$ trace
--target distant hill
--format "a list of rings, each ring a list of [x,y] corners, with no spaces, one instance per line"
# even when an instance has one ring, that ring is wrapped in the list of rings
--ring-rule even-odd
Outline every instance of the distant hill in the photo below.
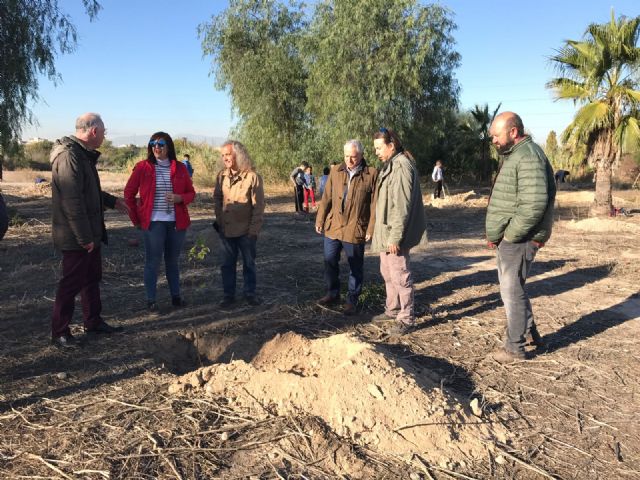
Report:
[[[189,141],[195,143],[206,143],[213,146],[217,146],[223,143],[227,139],[224,137],[219,137],[199,135],[189,134],[181,134],[171,135],[175,143],[179,139],[185,138]],[[147,142],[150,135],[130,135],[126,136],[121,136],[110,138],[114,146],[129,145],[131,144],[139,146],[144,146]]]

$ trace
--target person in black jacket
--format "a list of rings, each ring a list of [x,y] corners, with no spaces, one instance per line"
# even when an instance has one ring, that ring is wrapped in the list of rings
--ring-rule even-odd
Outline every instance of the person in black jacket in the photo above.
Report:
[[[111,333],[120,331],[123,327],[114,327],[106,323],[101,317],[100,283],[102,276],[101,242],[107,243],[107,234],[104,221],[104,207],[115,208],[126,214],[127,208],[124,201],[102,191],[96,165],[101,152],[96,150],[103,142],[106,130],[100,115],[86,112],[77,119],[75,136],[64,137],[56,141],[50,156],[52,168],[52,234],[55,247],[62,252],[62,277],[59,282],[52,314],[52,344],[62,347],[71,347],[76,342],[68,327],[73,315],[76,294],[81,294],[84,329],[90,333]]]

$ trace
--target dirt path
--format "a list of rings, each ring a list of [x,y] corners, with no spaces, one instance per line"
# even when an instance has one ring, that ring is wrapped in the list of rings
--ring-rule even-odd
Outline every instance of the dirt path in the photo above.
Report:
[[[19,182],[2,184],[3,193],[25,223],[11,229],[0,245],[0,335],[0,429],[0,477],[45,476],[60,478],[449,478],[640,478],[640,415],[638,353],[640,317],[640,214],[595,222],[583,218],[589,199],[588,192],[561,191],[553,240],[539,252],[528,287],[537,322],[549,349],[531,360],[502,367],[486,357],[499,343],[504,326],[504,311],[499,298],[493,253],[482,246],[485,192],[456,194],[427,208],[430,242],[427,250],[413,254],[421,316],[416,331],[398,339],[368,320],[379,311],[383,295],[376,257],[367,256],[363,312],[352,319],[313,303],[322,293],[322,242],[310,219],[294,217],[287,195],[269,194],[265,229],[258,244],[259,289],[265,304],[220,311],[221,287],[216,258],[217,240],[211,227],[211,195],[203,193],[191,210],[195,219],[184,250],[212,248],[204,260],[183,258],[182,280],[189,307],[178,311],[170,309],[168,294],[161,301],[162,317],[146,316],[142,279],[143,249],[128,247],[128,240],[138,235],[121,215],[107,213],[111,244],[104,251],[103,304],[107,321],[126,326],[126,334],[105,338],[83,337],[83,348],[70,354],[49,346],[49,320],[60,261],[51,247],[47,188]],[[633,210],[640,206],[637,192],[616,192],[618,204]],[[471,401],[483,411],[472,413]],[[164,280],[158,292],[167,293]]]

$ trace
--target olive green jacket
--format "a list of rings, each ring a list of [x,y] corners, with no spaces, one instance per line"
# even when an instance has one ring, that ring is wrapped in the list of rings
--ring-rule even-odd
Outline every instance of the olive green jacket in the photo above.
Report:
[[[401,152],[385,163],[379,173],[376,189],[376,200],[375,221],[371,252],[386,252],[389,245],[398,245],[401,249],[406,251],[419,244],[426,244],[427,239],[426,230],[426,221],[418,173],[415,164]]]
[[[539,242],[545,242],[550,238],[553,220],[553,210],[556,192],[553,170],[542,149],[527,136],[511,148],[504,156],[491,193],[486,218],[486,237],[489,242],[497,243],[504,239],[512,243],[520,243],[532,240]]]

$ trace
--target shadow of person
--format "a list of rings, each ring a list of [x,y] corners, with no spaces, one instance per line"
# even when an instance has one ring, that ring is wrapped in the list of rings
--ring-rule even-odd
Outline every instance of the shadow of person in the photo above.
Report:
[[[631,295],[621,302],[608,308],[597,310],[585,315],[576,321],[563,327],[555,332],[544,336],[543,340],[547,346],[544,353],[550,353],[578,342],[598,335],[629,320],[640,318],[640,293],[636,293]]]

